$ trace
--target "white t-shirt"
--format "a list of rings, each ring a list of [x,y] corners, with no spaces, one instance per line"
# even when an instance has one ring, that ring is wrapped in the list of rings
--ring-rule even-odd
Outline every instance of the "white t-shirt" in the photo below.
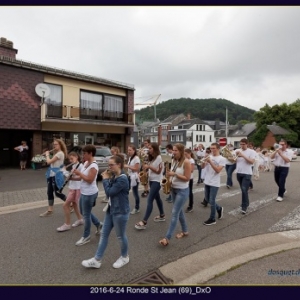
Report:
[[[69,183],[69,189],[75,190],[80,189],[81,185],[81,181],[70,180]],[[83,167],[84,166],[80,163],[77,169],[78,171],[82,172]],[[74,164],[71,171],[72,173],[77,166],[77,164]],[[73,174],[72,178],[75,179],[75,178],[79,178],[79,176],[78,176],[74,174]]]
[[[161,182],[161,181],[163,177],[163,171],[164,169],[162,161],[162,157],[159,155],[158,155],[155,160],[150,162],[150,166],[152,166],[154,168],[158,169],[160,165],[162,165],[162,169],[160,173],[161,174],[154,173],[150,168],[149,171],[149,181],[154,181]]]
[[[204,184],[207,185],[216,187],[220,187],[220,180],[221,182],[220,172],[218,173],[215,171],[209,163],[207,163],[204,169],[205,169],[205,173]],[[226,164],[226,159],[222,156],[221,155],[215,156],[210,155],[210,158],[214,165],[217,166],[223,166],[223,168]]]
[[[97,171],[94,179],[92,183],[90,184],[83,180],[80,181],[81,184],[80,185],[81,194],[86,195],[92,195],[98,192],[98,189],[96,181],[98,170],[98,165],[95,161],[90,164],[87,162],[85,162],[81,172],[85,175],[87,176],[89,172],[89,170],[93,168]]]
[[[140,158],[138,156],[134,156],[134,158],[129,161],[128,165],[133,167],[134,166],[138,163],[139,165],[140,163]],[[133,173],[138,173],[136,172],[135,172],[129,168],[128,169],[128,175],[131,175]]]
[[[286,163],[281,156],[277,153],[276,152],[275,157],[273,163],[275,166],[286,167],[290,167],[290,163],[291,162]],[[289,158],[290,162],[292,160],[292,158],[293,152],[289,150],[291,149],[285,149],[287,150],[283,151],[283,155]]]
[[[200,159],[204,157],[205,155],[205,150],[198,150],[196,153],[198,159]]]
[[[189,185],[189,181],[184,181],[175,176],[173,176],[172,179],[172,187],[176,189],[184,189],[188,187]],[[184,175],[184,162],[179,168],[177,161],[174,161],[171,168],[171,171],[175,171],[174,172],[179,175]]]
[[[192,158],[189,159],[191,166],[191,175],[190,179],[193,179],[193,174],[195,162],[196,161]]]
[[[64,160],[65,156],[63,152],[61,151],[59,151],[53,156],[58,158],[58,160],[54,161],[56,162],[50,164],[50,167],[53,168],[58,168],[62,165],[64,164]],[[55,176],[55,172],[51,171],[50,170],[50,175],[51,177]]]
[[[253,171],[252,170],[253,163],[249,163],[242,157],[238,157],[236,161],[236,172],[238,173],[252,175]],[[247,157],[251,159],[255,159],[256,155],[256,151],[248,148],[245,150],[241,150],[243,154]],[[238,151],[240,151],[240,149],[236,150],[235,149],[236,155],[238,155]]]

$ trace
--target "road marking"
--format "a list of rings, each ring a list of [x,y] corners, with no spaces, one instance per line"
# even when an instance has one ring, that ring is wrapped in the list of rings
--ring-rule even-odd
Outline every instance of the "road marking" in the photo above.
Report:
[[[276,199],[277,195],[277,193],[275,193],[267,195],[261,199],[250,203],[249,207],[248,208],[247,213],[250,213],[255,211],[264,206],[275,199]],[[241,213],[241,208],[239,207],[227,213],[234,216],[242,214]]]
[[[299,206],[296,208],[291,212],[270,228],[269,231],[273,232],[290,230],[299,229],[300,229],[300,206]]]

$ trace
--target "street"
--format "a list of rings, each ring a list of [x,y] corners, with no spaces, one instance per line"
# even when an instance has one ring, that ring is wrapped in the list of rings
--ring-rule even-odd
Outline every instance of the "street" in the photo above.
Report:
[[[59,233],[55,229],[63,224],[64,220],[60,199],[55,199],[55,212],[52,217],[40,218],[39,214],[45,210],[47,205],[45,188],[44,171],[27,170],[26,180],[27,184],[19,183],[21,176],[7,178],[5,169],[0,171],[0,197],[1,255],[0,262],[1,266],[0,279],[0,284],[127,284],[148,273],[189,254],[234,240],[266,233],[289,230],[300,229],[299,188],[299,179],[300,165],[299,161],[293,161],[291,166],[287,181],[287,194],[282,202],[275,201],[277,194],[277,187],[274,181],[273,172],[262,172],[258,181],[253,180],[254,190],[249,192],[250,204],[248,215],[240,214],[241,193],[234,174],[234,187],[228,191],[225,184],[226,176],[223,170],[222,175],[222,185],[219,190],[217,198],[220,205],[224,207],[224,216],[222,220],[217,220],[217,224],[212,226],[206,226],[202,224],[209,216],[211,208],[202,206],[204,184],[198,186],[194,183],[194,211],[186,214],[190,236],[178,240],[173,236],[168,247],[162,247],[158,242],[166,233],[169,225],[172,205],[165,201],[166,196],[161,193],[166,215],[166,222],[154,223],[153,218],[159,213],[155,201],[153,211],[146,230],[139,231],[134,228],[134,224],[142,219],[146,208],[146,198],[141,198],[141,213],[134,215],[130,215],[127,231],[129,243],[129,252],[130,260],[129,264],[120,269],[113,269],[112,265],[120,255],[119,243],[113,230],[100,269],[86,269],[81,266],[81,261],[94,256],[99,238],[93,234],[96,228],[92,227],[90,243],[79,247],[75,246],[75,242],[82,236],[83,226]],[[100,202],[104,195],[102,185],[99,183],[99,199],[93,213],[102,220],[104,216],[103,208],[105,204]],[[23,210],[9,210],[5,211],[5,207],[21,204],[17,201],[29,202],[36,201],[39,205]],[[130,193],[131,210],[135,204],[131,193]],[[179,224],[175,233],[180,231]],[[195,169],[194,178],[198,175]],[[73,222],[76,216],[72,215]]]

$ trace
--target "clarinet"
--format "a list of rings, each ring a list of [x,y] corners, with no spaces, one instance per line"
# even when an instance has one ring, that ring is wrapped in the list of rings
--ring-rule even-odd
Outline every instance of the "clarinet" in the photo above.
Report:
[[[61,193],[62,193],[62,192],[64,188],[68,183],[73,175],[74,170],[75,170],[79,167],[80,163],[79,161],[77,165],[73,170],[72,170],[67,178],[64,183],[62,187],[56,192]]]

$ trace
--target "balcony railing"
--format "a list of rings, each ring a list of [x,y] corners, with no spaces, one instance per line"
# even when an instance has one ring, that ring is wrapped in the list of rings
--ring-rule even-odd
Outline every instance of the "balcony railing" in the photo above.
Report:
[[[96,109],[83,108],[72,106],[51,104],[47,103],[43,103],[41,107],[41,118],[43,122],[49,119],[58,119],[83,120],[104,121],[125,123],[133,125],[134,123],[134,114],[126,114],[122,112],[113,111],[95,110]]]

